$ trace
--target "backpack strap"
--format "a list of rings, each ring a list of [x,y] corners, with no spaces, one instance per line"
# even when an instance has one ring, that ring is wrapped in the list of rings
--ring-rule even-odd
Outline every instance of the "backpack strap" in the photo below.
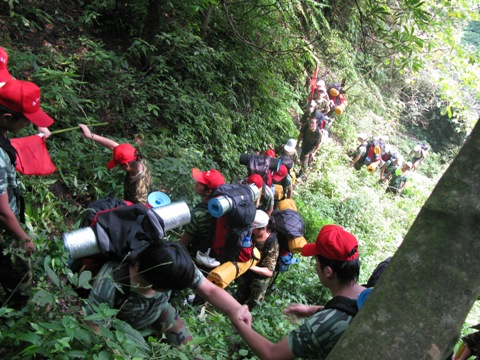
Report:
[[[334,309],[342,311],[352,316],[354,316],[357,314],[358,310],[357,300],[355,299],[348,298],[343,296],[338,296],[334,297],[329,301],[327,303],[324,307],[324,309]]]

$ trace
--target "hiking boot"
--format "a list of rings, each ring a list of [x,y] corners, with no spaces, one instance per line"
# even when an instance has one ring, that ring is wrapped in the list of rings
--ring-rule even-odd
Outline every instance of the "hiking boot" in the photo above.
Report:
[[[220,264],[221,263],[214,258],[209,256],[210,250],[209,248],[205,253],[198,251],[197,250],[196,259],[198,263],[205,266],[209,268],[214,268],[219,266]]]

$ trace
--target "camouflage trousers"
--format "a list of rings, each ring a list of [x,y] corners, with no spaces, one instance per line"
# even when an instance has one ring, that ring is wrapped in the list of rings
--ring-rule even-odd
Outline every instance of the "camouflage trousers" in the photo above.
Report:
[[[265,297],[270,281],[270,277],[260,277],[249,270],[248,272],[236,279],[237,285],[237,289],[236,298],[239,303],[248,305],[249,309],[261,304]]]

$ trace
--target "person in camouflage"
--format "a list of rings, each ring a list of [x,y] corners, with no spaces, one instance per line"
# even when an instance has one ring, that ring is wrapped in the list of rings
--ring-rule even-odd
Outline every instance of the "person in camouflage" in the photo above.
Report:
[[[83,137],[90,139],[103,146],[113,151],[113,159],[107,163],[107,168],[112,169],[118,165],[126,173],[124,181],[124,195],[123,199],[136,204],[139,203],[148,204],[148,195],[153,189],[152,178],[145,157],[140,153],[131,145],[126,143],[120,144],[108,138],[92,133],[88,127],[83,124],[79,124]]]
[[[348,326],[352,320],[353,316],[341,310],[333,308],[324,309],[324,306],[311,306],[300,304],[289,305],[284,314],[302,317],[308,317],[303,324],[277,343],[273,343],[256,332],[241,321],[241,312],[233,315],[233,322],[238,331],[259,358],[264,359],[294,359],[298,357],[317,359],[325,359]],[[357,283],[360,269],[358,250],[358,242],[355,236],[336,225],[326,225],[321,230],[315,243],[305,245],[302,250],[302,256],[316,256],[316,271],[321,283],[330,290],[335,300],[346,298],[355,303],[358,296],[365,288]]]
[[[89,295],[86,306],[86,315],[95,314],[100,305],[104,304],[112,308],[116,307],[117,287],[129,286],[130,290],[126,299],[119,305],[116,317],[128,323],[137,330],[150,328],[159,336],[165,336],[168,343],[179,346],[192,340],[192,335],[179,316],[177,311],[169,302],[171,291],[185,289],[189,287],[212,304],[216,308],[229,316],[236,310],[236,321],[244,321],[247,325],[251,326],[251,314],[245,309],[228,293],[205,278],[196,267],[183,246],[177,243],[161,240],[157,240],[140,253],[135,263],[128,265],[128,284],[116,283],[114,279],[114,271],[119,267],[118,263],[110,261],[105,263],[96,277]],[[91,327],[100,333],[101,327],[109,325],[107,320],[87,321]]]
[[[412,168],[412,162],[405,162],[401,168],[398,168],[393,172],[386,191],[392,193],[396,194],[400,194],[406,186],[411,177],[410,172]]]
[[[196,194],[200,196],[201,202],[190,211],[191,217],[191,221],[186,226],[183,234],[179,242],[185,246],[195,260],[198,252],[209,254],[209,250],[212,245],[216,227],[216,218],[211,215],[208,209],[208,203],[213,193],[217,187],[226,183],[222,173],[215,169],[211,169],[203,172],[193,167],[192,172],[192,178],[196,181],[194,190]],[[201,267],[207,271],[211,270]],[[219,265],[214,262],[211,264]],[[216,266],[207,266],[211,268]],[[203,264],[196,264],[201,266]]]
[[[274,274],[279,254],[279,246],[273,221],[263,210],[257,210],[253,225],[253,229],[252,233],[254,243],[261,253],[261,258],[259,262],[256,266],[252,266],[245,274],[237,278],[237,289],[236,298],[239,302],[248,306],[250,310],[257,305],[260,305],[263,301],[271,278]]]
[[[35,250],[35,246],[30,236],[23,229],[21,223],[23,219],[22,198],[18,190],[15,166],[16,162],[16,151],[13,147],[8,137],[8,133],[16,133],[31,123],[41,127],[49,127],[54,121],[40,107],[40,88],[31,82],[16,80],[9,80],[0,86],[0,281],[6,296],[1,305],[18,308],[22,307],[28,299],[27,292],[32,280],[32,270],[29,257]]]

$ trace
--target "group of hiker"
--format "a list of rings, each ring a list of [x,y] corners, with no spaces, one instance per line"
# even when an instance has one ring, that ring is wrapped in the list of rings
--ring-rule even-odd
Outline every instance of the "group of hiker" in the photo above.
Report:
[[[183,228],[183,233],[178,241],[164,240],[164,224],[149,211],[154,207],[148,199],[154,188],[147,159],[133,146],[95,134],[84,124],[78,125],[82,136],[112,150],[112,159],[105,165],[110,169],[117,167],[125,172],[123,199],[110,209],[98,212],[97,224],[112,219],[115,212],[140,214],[142,221],[134,224],[144,230],[141,239],[130,250],[127,261],[99,256],[95,258],[99,265],[91,288],[86,295],[86,315],[94,314],[102,304],[118,309],[117,317],[138,329],[151,328],[173,345],[186,344],[192,339],[192,335],[170,302],[171,291],[189,288],[228,316],[241,336],[260,359],[326,358],[352,320],[361,305],[357,300],[368,288],[358,283],[360,268],[359,245],[355,236],[339,225],[322,226],[314,243],[307,243],[304,237],[304,224],[293,199],[293,184],[296,178],[295,165],[301,164],[300,178],[304,176],[319,147],[317,109],[310,113],[297,139],[289,139],[277,152],[272,146],[264,152],[241,154],[240,163],[246,166],[245,178],[239,183],[229,183],[218,169],[201,170],[193,167],[191,175],[195,182],[194,191],[201,201],[189,210],[189,221]],[[16,133],[31,122],[48,135],[48,128],[54,122],[40,107],[40,88],[33,83],[10,78],[7,67],[8,54],[0,47],[0,210],[1,235],[0,242],[0,280],[5,294],[2,306],[23,307],[28,299],[28,290],[32,280],[30,257],[36,247],[23,229],[19,218],[21,201],[17,188],[15,164],[16,152],[9,142],[8,133]],[[315,270],[321,284],[331,291],[333,299],[323,305],[292,304],[284,310],[285,314],[305,318],[304,323],[277,342],[272,342],[253,330],[251,310],[262,303],[272,279],[280,269],[295,262],[293,254],[315,258]],[[235,296],[208,279],[212,271],[228,265],[234,270],[237,289]],[[391,154],[391,158],[386,159],[381,177],[397,190],[405,186],[394,183],[390,177],[396,176],[400,160]],[[362,143],[353,163],[368,166],[365,155],[369,154],[366,136],[358,136]],[[423,162],[421,152],[414,152],[403,175]],[[324,106],[324,115],[328,114],[321,82],[318,91],[313,94],[313,101]],[[89,320],[89,325],[100,333],[104,322]],[[219,211],[211,206],[224,200],[229,205]],[[112,230],[124,237],[121,225],[117,229],[112,223]],[[248,264],[246,271],[240,273],[241,264]]]
[[[374,138],[369,139],[367,135],[363,133],[358,135],[357,139],[359,143],[354,156],[351,160],[351,166],[358,170],[365,166],[369,172],[373,173],[378,170],[379,174],[379,182],[387,184],[386,191],[395,194],[399,194],[405,189],[411,178],[413,171],[417,170],[428,155],[428,148],[424,143],[418,142],[405,158],[400,152],[392,150],[382,139]],[[408,162],[403,160],[408,158]]]

